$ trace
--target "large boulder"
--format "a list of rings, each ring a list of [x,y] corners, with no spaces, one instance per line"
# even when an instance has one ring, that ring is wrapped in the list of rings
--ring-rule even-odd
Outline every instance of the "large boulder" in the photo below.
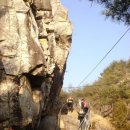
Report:
[[[55,111],[55,105],[61,89],[62,87],[65,70],[66,66],[66,62],[70,49],[71,44],[72,26],[69,20],[67,15],[67,11],[61,4],[59,0],[34,0],[33,3],[29,0],[1,0],[0,3],[0,61],[0,128],[11,126],[18,126],[22,127],[32,123],[32,121],[36,123],[40,119],[46,117],[46,115],[57,115],[59,111]]]

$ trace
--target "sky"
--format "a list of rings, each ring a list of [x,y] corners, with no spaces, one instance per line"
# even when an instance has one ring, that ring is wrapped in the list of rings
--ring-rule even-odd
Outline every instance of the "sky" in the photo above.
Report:
[[[104,8],[100,5],[93,3],[91,7],[91,2],[88,2],[88,0],[61,0],[62,4],[68,9],[68,15],[71,22],[72,22],[73,28],[72,42],[71,49],[67,62],[67,67],[64,79],[63,89],[64,89],[71,86],[72,87],[78,87],[80,83],[97,64],[111,48],[123,34],[128,28],[128,26],[125,26],[124,23],[119,23],[110,19],[111,18],[107,19],[101,13]],[[105,68],[107,68],[113,61],[126,60],[130,59],[130,30],[123,38],[109,54],[97,68],[81,85],[82,86],[87,84],[91,84],[98,79],[98,78]]]

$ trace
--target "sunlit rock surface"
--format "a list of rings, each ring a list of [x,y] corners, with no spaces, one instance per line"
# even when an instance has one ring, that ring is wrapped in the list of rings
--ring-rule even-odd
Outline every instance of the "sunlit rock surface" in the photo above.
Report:
[[[64,74],[66,66],[66,62],[70,49],[71,44],[72,26],[69,20],[67,15],[67,11],[61,4],[59,0],[34,0],[33,2],[30,0],[0,0],[0,64],[0,127],[15,126],[25,126],[34,121],[45,117],[43,116],[58,114],[54,112],[56,102],[63,83]]]

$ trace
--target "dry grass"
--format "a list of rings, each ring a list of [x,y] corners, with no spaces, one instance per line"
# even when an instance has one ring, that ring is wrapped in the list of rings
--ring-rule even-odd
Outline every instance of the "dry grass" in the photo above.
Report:
[[[111,123],[110,123],[108,119],[102,117],[102,116],[95,114],[91,112],[91,120],[92,126],[91,130],[115,130]]]
[[[115,130],[114,128],[111,124],[108,119],[104,118],[101,116],[92,112],[91,113],[91,123],[92,125],[91,130]],[[61,118],[62,122],[61,120],[61,128],[65,128],[67,130],[73,130],[78,128],[79,124],[79,122],[77,118],[78,115],[76,110],[75,109],[72,113],[70,112],[69,111],[68,115],[62,115]]]

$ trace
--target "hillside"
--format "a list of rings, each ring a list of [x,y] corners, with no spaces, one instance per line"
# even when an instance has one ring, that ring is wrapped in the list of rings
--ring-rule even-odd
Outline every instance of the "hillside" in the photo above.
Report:
[[[80,125],[80,123],[77,117],[78,117],[77,111],[75,109],[72,113],[70,112],[66,115],[61,115],[60,120],[60,126],[61,130],[78,130],[78,128]],[[90,117],[91,126],[89,130],[115,130],[111,124],[109,120],[106,119],[100,115],[94,113],[92,109],[91,111],[91,119]]]
[[[130,60],[126,61],[120,60],[122,61],[115,61],[108,66],[103,72],[100,76],[98,80],[96,81],[91,85],[87,85],[82,88],[76,89],[78,90],[73,90],[68,93],[69,94],[73,95],[74,98],[76,102],[77,102],[79,98],[83,97],[87,100],[88,100],[90,104],[92,109],[93,109],[94,113],[100,115],[106,119],[109,119],[110,123],[114,126],[116,130],[129,130],[130,128]]]

